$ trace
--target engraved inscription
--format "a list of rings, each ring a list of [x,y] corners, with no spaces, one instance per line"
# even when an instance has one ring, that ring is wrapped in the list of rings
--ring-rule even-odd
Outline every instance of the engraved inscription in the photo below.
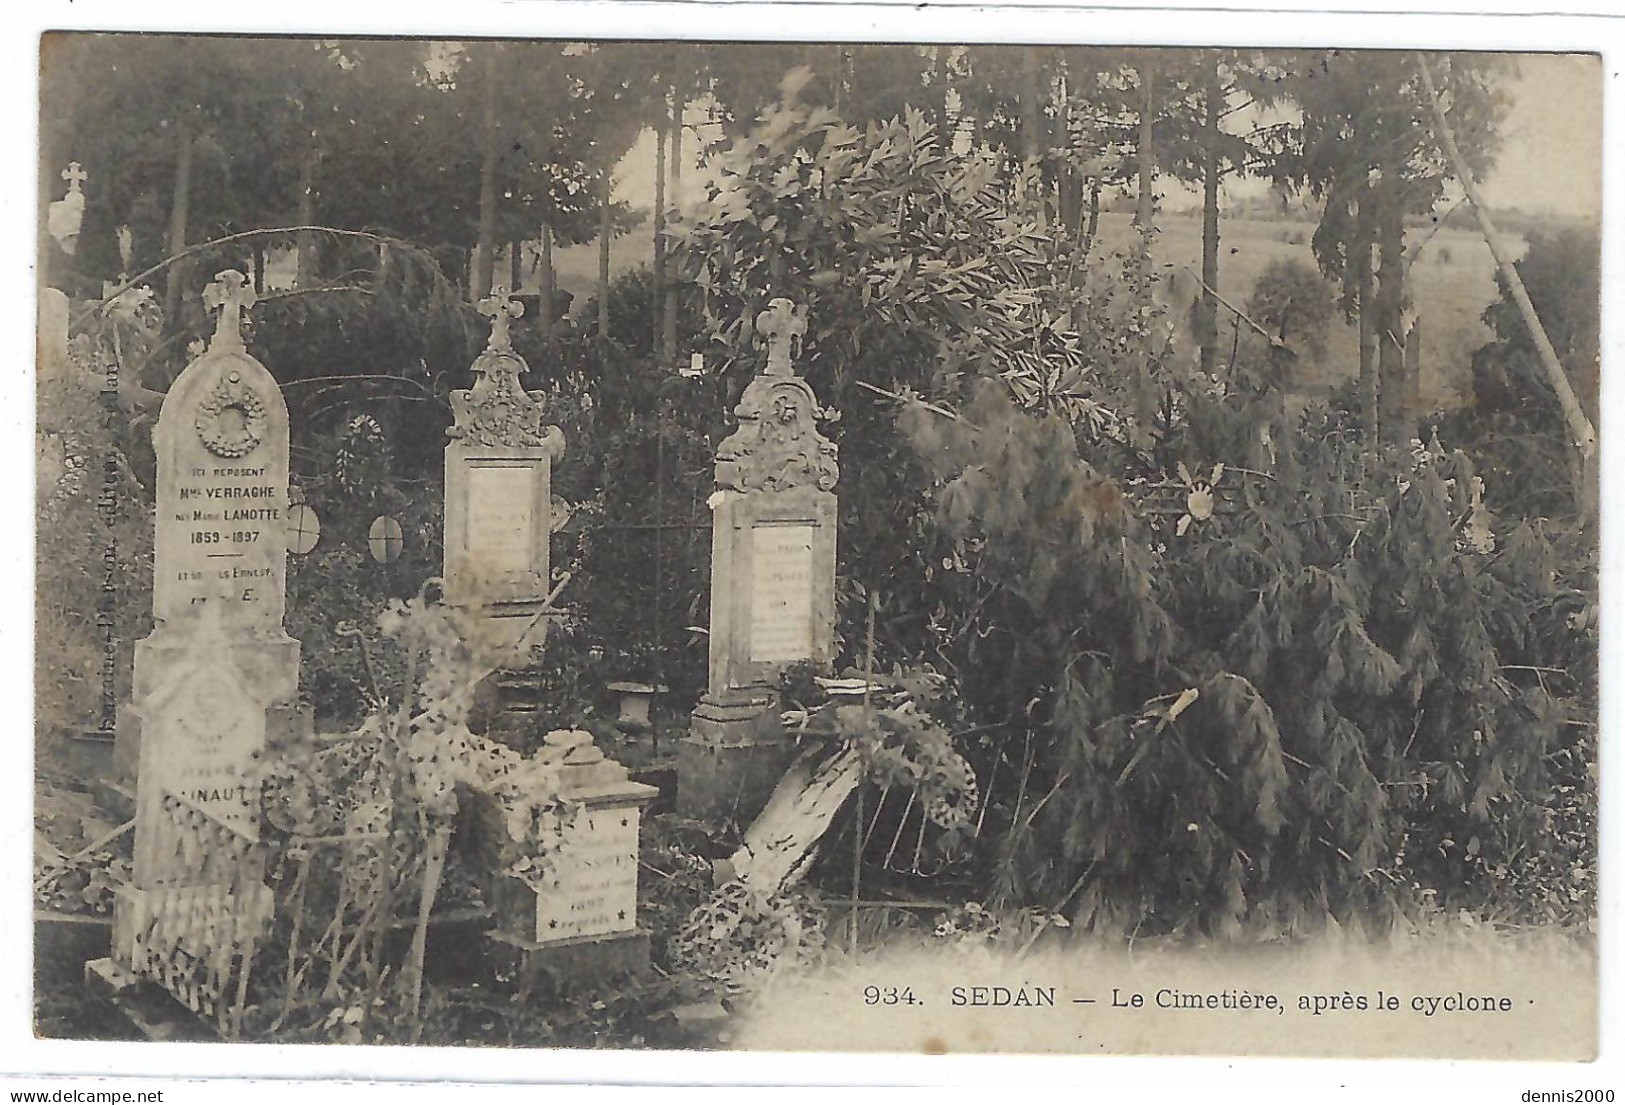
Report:
[[[501,466],[472,466],[468,473],[468,553],[479,571],[495,575],[523,574],[533,569],[534,514],[533,507],[535,472],[529,467]]]
[[[635,806],[582,810],[566,830],[558,853],[552,859],[555,871],[537,895],[537,940],[541,941],[624,932],[636,928],[638,823],[639,811]]]
[[[752,662],[783,662],[810,658],[814,647],[814,623],[812,606],[814,525],[806,524],[758,524],[752,530],[753,553],[750,653]]]
[[[258,793],[248,782],[257,750],[264,744],[264,713],[245,698],[241,687],[218,672],[205,669],[170,703],[164,715],[154,721],[153,729],[165,742],[166,754],[151,761],[162,777],[155,781],[162,790],[173,793],[251,839],[258,839]]]

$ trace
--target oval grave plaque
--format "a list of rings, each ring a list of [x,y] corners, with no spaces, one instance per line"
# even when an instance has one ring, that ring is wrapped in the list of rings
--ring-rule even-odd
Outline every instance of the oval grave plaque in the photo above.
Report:
[[[308,554],[317,544],[320,534],[319,520],[315,512],[308,504],[302,502],[290,508],[287,520],[287,538],[289,551],[301,555]]]
[[[399,557],[403,548],[402,528],[397,520],[390,516],[382,515],[375,519],[371,525],[368,538],[369,552],[375,560],[381,563],[388,563]]]

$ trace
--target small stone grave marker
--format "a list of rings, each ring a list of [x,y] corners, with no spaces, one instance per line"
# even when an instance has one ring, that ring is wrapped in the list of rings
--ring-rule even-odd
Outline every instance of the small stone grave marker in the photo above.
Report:
[[[605,757],[588,732],[577,730],[548,733],[536,757],[560,764],[562,798],[573,808],[562,824],[538,841],[539,854],[521,866],[543,873],[526,881],[509,876],[495,897],[498,914],[491,947],[521,975],[544,971],[571,981],[642,970],[648,963],[648,932],[639,927],[637,914],[639,832],[643,807],[658,795],[657,788],[629,780],[625,767]]]

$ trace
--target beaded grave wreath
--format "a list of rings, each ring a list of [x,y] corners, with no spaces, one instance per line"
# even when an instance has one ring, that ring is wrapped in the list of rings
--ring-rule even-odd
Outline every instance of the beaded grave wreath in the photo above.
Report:
[[[265,410],[263,401],[249,388],[241,384],[238,373],[232,372],[200,401],[195,423],[201,441],[210,452],[225,459],[237,459],[251,452],[261,442],[265,428]],[[241,420],[227,419],[226,414],[232,411],[237,412]]]

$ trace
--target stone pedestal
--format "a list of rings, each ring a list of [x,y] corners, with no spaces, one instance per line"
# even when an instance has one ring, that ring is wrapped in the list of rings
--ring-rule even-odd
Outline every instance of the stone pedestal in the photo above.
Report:
[[[486,955],[488,971],[497,979],[523,988],[555,991],[595,985],[619,979],[636,979],[648,973],[650,962],[650,932],[640,928],[633,931],[599,936],[585,936],[544,942],[529,940],[500,931],[487,934]]]
[[[760,810],[796,754],[796,744],[785,737],[774,700],[742,697],[717,702],[708,696],[695,709],[689,732],[678,741],[678,811],[685,817],[747,824]]]

